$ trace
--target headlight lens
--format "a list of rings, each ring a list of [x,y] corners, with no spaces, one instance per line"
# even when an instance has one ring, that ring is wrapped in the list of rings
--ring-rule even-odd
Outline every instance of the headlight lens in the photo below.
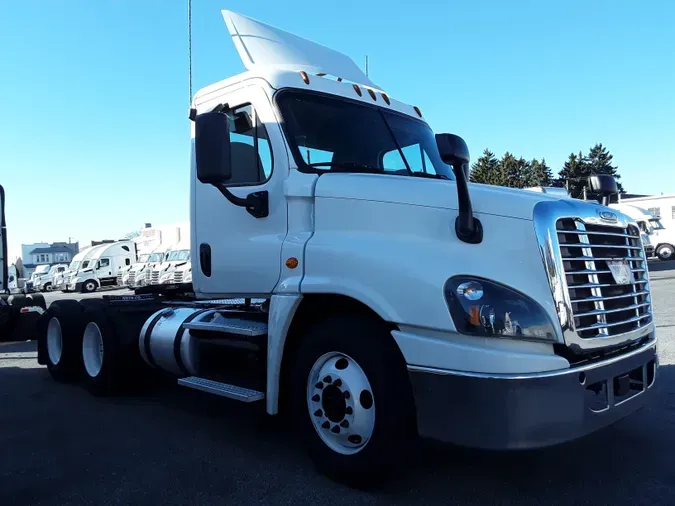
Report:
[[[550,342],[556,342],[555,328],[542,307],[529,297],[506,286],[488,280],[466,276],[458,276],[446,281],[445,292],[446,300],[455,325],[459,332],[473,336],[539,340]]]

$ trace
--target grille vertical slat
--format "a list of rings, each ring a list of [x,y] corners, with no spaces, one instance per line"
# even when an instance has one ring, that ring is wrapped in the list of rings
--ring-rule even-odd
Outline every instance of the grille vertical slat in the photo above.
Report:
[[[625,227],[589,224],[577,219],[566,218],[557,220],[556,225],[560,250],[572,311],[574,329],[581,339],[611,337],[633,331],[651,322],[651,303],[649,295],[646,260],[638,229],[632,225]],[[617,284],[607,263],[614,260],[626,261],[630,269],[631,280],[629,284]]]

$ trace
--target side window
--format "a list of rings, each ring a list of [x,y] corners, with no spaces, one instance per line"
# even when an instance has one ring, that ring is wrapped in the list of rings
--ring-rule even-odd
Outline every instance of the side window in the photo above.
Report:
[[[435,173],[434,167],[426,153],[419,144],[413,144],[400,148],[404,156],[410,167],[413,172],[428,172]],[[398,150],[399,149],[395,149],[384,154],[382,161],[382,166],[386,171],[391,172],[407,171],[405,163]]]
[[[104,268],[109,266],[110,264],[110,260],[107,258],[102,258],[99,262],[99,268]]]
[[[256,112],[252,105],[248,104],[231,110],[228,114],[230,122],[230,134],[232,173],[232,178],[229,184],[236,185],[254,185],[261,184],[268,180],[272,173],[273,165],[273,160],[270,142],[265,127],[260,121]]]
[[[125,261],[125,265],[129,266],[131,263],[131,262],[129,258],[126,258]]]

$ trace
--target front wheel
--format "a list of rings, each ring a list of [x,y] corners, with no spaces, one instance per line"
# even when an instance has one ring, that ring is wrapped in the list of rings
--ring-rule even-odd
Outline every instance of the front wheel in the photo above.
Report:
[[[675,246],[668,244],[664,244],[657,247],[656,254],[660,260],[666,261],[675,258]]]
[[[319,471],[335,480],[361,488],[377,485],[389,477],[404,461],[415,434],[414,405],[404,359],[388,331],[381,322],[367,317],[347,315],[328,319],[312,326],[299,344],[291,371],[291,404],[293,424],[306,444],[311,458]]]
[[[52,290],[52,285],[51,283],[47,283],[43,288],[43,291],[47,292],[51,292]]]
[[[96,281],[92,280],[86,280],[82,285],[82,293],[90,293],[95,291],[98,287]]]

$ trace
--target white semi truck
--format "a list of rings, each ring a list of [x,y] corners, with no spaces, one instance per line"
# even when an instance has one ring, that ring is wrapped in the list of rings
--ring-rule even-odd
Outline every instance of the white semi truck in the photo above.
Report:
[[[126,240],[128,241],[118,241],[97,246],[88,258],[89,262],[88,267],[79,269],[76,274],[69,279],[68,290],[73,291],[79,291],[83,293],[93,292],[101,287],[110,286],[115,286],[117,282],[117,276],[119,269],[125,266],[130,266],[137,259],[135,242]]]
[[[635,205],[626,203],[618,203],[608,206],[625,214],[635,221],[643,232],[648,234],[651,247],[650,253],[654,254],[661,260],[672,260],[675,256],[675,229],[666,229],[663,225],[659,216],[655,216],[645,209]]]
[[[56,264],[50,266],[48,270],[43,274],[40,275],[34,280],[33,285],[35,290],[43,292],[51,292],[54,288],[54,280],[57,275],[63,275],[69,266],[66,264]]]
[[[147,367],[173,375],[180,385],[245,402],[264,402],[267,414],[288,416],[319,470],[347,483],[372,483],[406,461],[406,450],[417,435],[479,448],[508,449],[536,448],[571,440],[611,424],[644,406],[653,394],[658,362],[647,265],[636,222],[597,203],[465,182],[470,158],[466,144],[454,134],[434,134],[418,108],[398,101],[364,75],[352,60],[340,53],[243,16],[223,10],[226,24],[247,71],[198,91],[193,100],[190,201],[193,300],[143,295],[84,301],[56,301],[40,321],[39,360],[58,381],[82,380],[91,392],[100,396],[139,384],[134,372]],[[617,187],[599,176],[592,181],[593,189],[607,195]],[[228,298],[244,298],[243,304],[227,303]]]

